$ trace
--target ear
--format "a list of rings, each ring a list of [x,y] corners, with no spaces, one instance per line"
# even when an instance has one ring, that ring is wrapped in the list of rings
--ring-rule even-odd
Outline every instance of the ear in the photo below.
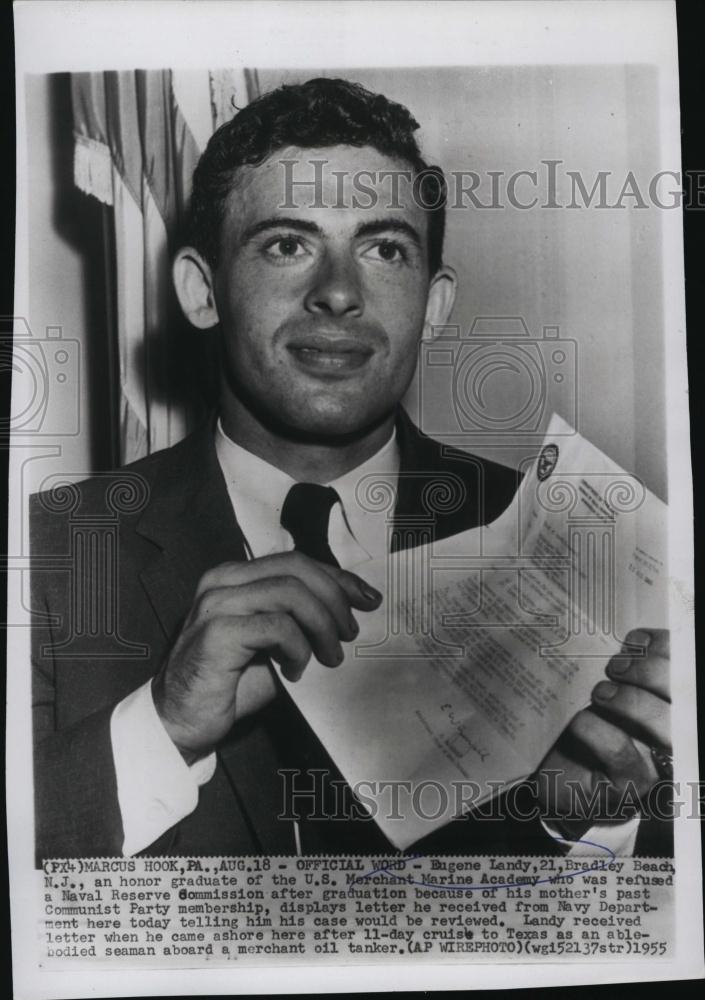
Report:
[[[453,268],[444,265],[432,276],[428,294],[423,334],[424,339],[433,339],[435,327],[447,324],[451,315],[457,292],[457,275]]]
[[[173,263],[172,276],[177,296],[182,310],[191,324],[200,329],[209,329],[218,323],[219,319],[213,289],[213,275],[209,265],[194,248],[186,246],[179,250]]]

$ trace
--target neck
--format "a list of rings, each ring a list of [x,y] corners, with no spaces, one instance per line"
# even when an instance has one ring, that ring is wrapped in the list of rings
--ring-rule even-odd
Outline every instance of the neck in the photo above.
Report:
[[[305,440],[287,435],[285,431],[265,426],[241,405],[231,403],[221,408],[221,420],[224,432],[234,442],[287,474],[298,482],[329,483],[365,462],[384,446],[391,436],[396,415],[392,413],[380,422],[358,434],[329,440]]]

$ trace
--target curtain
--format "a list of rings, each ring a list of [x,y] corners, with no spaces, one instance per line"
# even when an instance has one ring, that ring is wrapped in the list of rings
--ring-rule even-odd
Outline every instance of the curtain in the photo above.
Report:
[[[75,145],[74,178],[79,189],[111,207],[112,219],[107,249],[111,293],[106,328],[114,339],[115,373],[105,373],[118,384],[105,389],[115,391],[119,463],[124,464],[176,442],[187,434],[203,411],[214,347],[210,337],[190,330],[179,311],[171,283],[171,256],[178,242],[189,198],[191,179],[198,158],[213,131],[257,94],[256,72],[248,71],[189,71],[163,70],[71,74]]]

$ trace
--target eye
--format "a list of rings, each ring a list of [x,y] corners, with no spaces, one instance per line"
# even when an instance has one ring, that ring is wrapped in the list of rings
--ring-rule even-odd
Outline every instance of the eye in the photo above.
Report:
[[[377,242],[365,252],[364,256],[371,257],[371,259],[388,263],[398,263],[408,260],[406,248],[399,243],[392,240],[385,239]]]
[[[296,259],[305,256],[308,252],[301,237],[290,234],[276,236],[267,242],[264,247],[264,251],[266,255],[275,260],[279,261]]]

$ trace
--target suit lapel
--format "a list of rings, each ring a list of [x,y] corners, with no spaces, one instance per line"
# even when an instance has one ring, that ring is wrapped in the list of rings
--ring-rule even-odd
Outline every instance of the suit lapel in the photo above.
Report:
[[[235,518],[215,451],[213,426],[209,423],[180,444],[177,461],[166,463],[152,486],[151,502],[138,523],[137,532],[158,545],[160,550],[140,573],[143,586],[167,637],[173,636],[190,606],[198,581],[205,571],[225,561],[240,561],[246,558],[244,538]]]
[[[468,455],[468,462],[458,461],[459,453],[427,437],[412,422],[404,410],[399,408],[396,425],[400,456],[400,467],[392,544],[392,552],[429,542],[430,538],[440,539],[478,525],[481,507],[478,496],[478,478],[474,464],[477,460]]]

